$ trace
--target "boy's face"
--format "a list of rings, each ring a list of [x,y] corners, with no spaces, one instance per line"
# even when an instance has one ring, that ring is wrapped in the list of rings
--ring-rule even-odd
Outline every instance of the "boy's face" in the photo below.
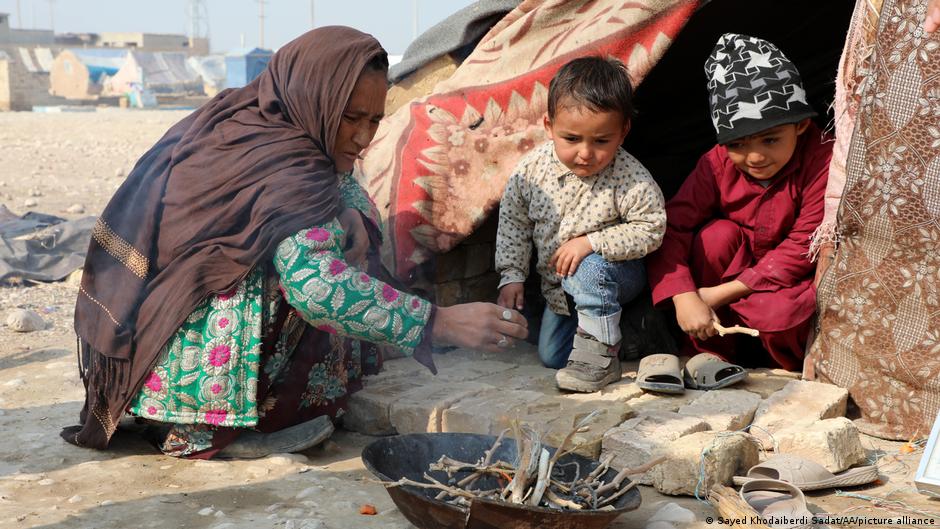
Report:
[[[789,162],[796,148],[798,136],[805,132],[809,125],[810,120],[806,119],[798,123],[782,125],[768,129],[759,133],[733,141],[725,145],[729,157],[736,168],[757,180],[771,180]]]
[[[563,99],[559,102],[554,120],[550,120],[548,116],[544,116],[544,125],[548,135],[553,140],[555,152],[560,161],[578,177],[587,177],[597,174],[610,164],[628,132],[631,124],[618,112],[608,111],[596,112],[586,107],[574,104],[572,101]]]

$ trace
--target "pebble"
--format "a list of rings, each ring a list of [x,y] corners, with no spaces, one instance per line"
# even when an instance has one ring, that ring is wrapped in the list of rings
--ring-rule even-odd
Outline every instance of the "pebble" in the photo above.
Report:
[[[172,465],[164,465],[159,467],[161,471],[162,470],[167,470],[172,468]]]
[[[46,327],[46,323],[39,314],[31,310],[23,309],[15,309],[8,314],[6,321],[6,325],[12,330],[18,332],[31,332],[44,329]]]
[[[79,495],[75,495],[68,499],[68,503],[73,504],[81,502],[83,499],[83,497]]]
[[[115,502],[112,500],[105,500],[100,503],[100,506],[103,506],[101,507],[113,505]]]
[[[124,168],[118,168],[115,172],[115,177],[118,178],[122,178],[126,176],[126,172]]]
[[[268,506],[265,510],[265,511],[270,513],[271,512],[275,511],[285,506],[281,503],[276,503]]]
[[[24,201],[24,207],[29,208],[35,207],[38,206],[38,202],[34,199],[28,199]]]
[[[219,510],[214,513],[214,515],[216,518],[220,518],[225,517],[225,513],[223,511]]]
[[[49,486],[55,483],[55,481],[49,478],[48,478],[38,481],[38,485],[45,486]]]
[[[25,385],[25,381],[24,380],[20,378],[16,378],[8,381],[4,384],[4,386],[11,387],[19,387]]]
[[[206,507],[198,511],[197,514],[201,516],[208,516],[213,514],[214,510],[214,509],[210,507]]]
[[[74,204],[70,206],[65,210],[66,213],[75,214],[80,214],[85,213],[85,206],[81,204]]]
[[[34,197],[39,197],[43,196],[43,192],[39,190],[34,188],[29,191],[29,196]]]

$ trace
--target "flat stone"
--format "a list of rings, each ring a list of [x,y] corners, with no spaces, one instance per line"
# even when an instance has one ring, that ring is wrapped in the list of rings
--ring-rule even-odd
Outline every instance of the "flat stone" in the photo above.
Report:
[[[765,449],[773,449],[772,435],[783,429],[809,426],[818,421],[845,415],[849,391],[834,385],[810,381],[795,380],[786,384],[784,388],[763,401],[755,414],[753,424],[757,428],[751,428],[751,433],[761,441]]]
[[[648,392],[644,392],[639,396],[628,401],[631,407],[639,414],[660,411],[676,412],[680,408],[690,403],[707,392],[704,391],[687,389],[684,393],[676,395]]]
[[[6,321],[7,327],[16,332],[31,332],[41,330],[46,327],[46,323],[40,315],[33,311],[25,309],[15,309],[8,314]]]
[[[765,399],[783,388],[788,382],[801,379],[801,374],[781,369],[760,368],[748,370],[748,377],[733,386],[734,389],[747,391],[758,394]]]
[[[856,465],[867,462],[867,454],[862,446],[858,429],[852,421],[844,417],[837,417],[820,421],[808,426],[780,430],[774,436],[778,443],[780,453],[799,455],[820,464],[832,473],[837,473]]]
[[[392,402],[389,411],[389,418],[392,425],[399,434],[413,433],[442,432],[442,416],[444,411],[462,399],[474,396],[492,388],[488,385],[471,381],[463,382],[442,381],[427,382],[408,392]]]
[[[625,402],[615,401],[599,406],[593,403],[583,403],[579,404],[557,397],[549,401],[540,403],[529,409],[533,412],[521,419],[536,428],[545,428],[547,445],[559,447],[564,439],[579,422],[592,412],[599,411],[598,416],[583,429],[572,436],[569,446],[574,452],[596,460],[601,455],[603,436],[607,431],[622,424],[626,420],[632,418],[635,414],[630,405]],[[578,404],[570,408],[571,404]]]
[[[476,379],[477,382],[485,383],[497,388],[508,390],[523,390],[536,391],[546,394],[558,394],[555,378],[556,370],[540,366],[520,365],[503,371]]]
[[[664,452],[666,460],[652,468],[648,473],[654,487],[663,494],[695,496],[697,485],[700,496],[705,494],[708,489],[717,484],[731,485],[733,476],[744,473],[759,461],[758,443],[751,435],[741,432],[697,432],[679,438],[671,442]]]
[[[84,205],[80,204],[74,204],[70,206],[65,210],[66,213],[75,214],[81,214],[85,213],[85,209]]]
[[[652,412],[628,420],[620,425],[607,431],[603,436],[602,443],[601,459],[613,456],[611,466],[619,470],[626,468],[634,468],[645,464],[662,454],[672,441],[689,434],[708,430],[708,424],[700,419],[671,412]],[[640,484],[649,485],[651,482],[647,473],[636,479]]]
[[[34,199],[30,198],[25,200],[23,205],[27,208],[32,208],[38,206],[38,201]]]
[[[760,395],[743,390],[733,389],[722,389],[707,392],[690,403],[679,408],[678,413],[700,418],[707,423],[709,429],[716,431],[730,431],[743,429],[750,424],[761,401]]]
[[[497,435],[510,426],[512,420],[521,416],[529,405],[547,398],[545,394],[539,392],[522,390],[504,390],[493,389],[458,401],[443,411],[441,432],[461,432]]]
[[[597,403],[620,402],[628,402],[643,396],[647,394],[635,384],[632,379],[626,377],[605,387],[598,392],[588,393],[573,393],[563,394],[562,398],[580,403],[591,402]],[[555,371],[551,369],[553,376]],[[554,382],[554,375],[552,379]]]
[[[343,417],[343,425],[346,429],[368,435],[378,436],[395,434],[396,430],[391,422],[389,414],[391,403],[419,386],[420,382],[413,380],[393,378],[380,381],[367,379],[365,387],[361,390],[352,394],[349,400],[347,412]]]

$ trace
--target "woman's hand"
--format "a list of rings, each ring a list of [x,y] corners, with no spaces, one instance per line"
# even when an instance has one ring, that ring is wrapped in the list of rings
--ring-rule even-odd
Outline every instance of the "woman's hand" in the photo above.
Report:
[[[677,321],[681,329],[689,335],[703,341],[717,334],[713,324],[719,320],[714,312],[704,300],[695,292],[687,292],[673,296],[676,312]]]
[[[524,303],[524,283],[508,283],[499,289],[497,304],[506,308],[514,308],[517,310],[522,310]]]
[[[936,31],[940,26],[940,0],[931,0],[928,4],[924,25],[924,30],[929,33]]]
[[[345,259],[347,263],[354,266],[358,266],[362,264],[366,256],[369,246],[369,236],[359,211],[353,208],[347,208],[339,214],[338,218],[346,235],[346,242]]]
[[[438,308],[432,330],[432,339],[435,344],[449,345],[493,352],[498,352],[511,346],[515,339],[524,340],[528,334],[527,322],[519,312],[490,303],[482,303],[478,302]]]
[[[820,245],[817,257],[817,262],[814,280],[814,286],[818,289],[821,281],[825,273],[834,260],[834,247],[833,243],[826,243]]]
[[[558,275],[562,277],[570,276],[575,274],[581,261],[594,251],[586,234],[567,241],[559,247],[549,261],[549,267],[555,268]]]

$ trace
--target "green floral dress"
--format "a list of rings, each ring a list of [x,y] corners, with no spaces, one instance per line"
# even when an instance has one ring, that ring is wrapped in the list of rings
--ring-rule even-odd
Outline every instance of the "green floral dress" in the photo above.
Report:
[[[350,380],[361,375],[364,344],[381,344],[399,347],[408,355],[420,344],[432,307],[427,301],[399,290],[346,263],[343,258],[345,234],[337,219],[326,224],[299,231],[279,244],[271,265],[256,268],[234,290],[207,298],[190,316],[171,339],[143,387],[129,406],[130,414],[173,425],[205,425],[197,428],[176,428],[169,441],[187,446],[178,455],[188,455],[208,447],[212,436],[204,434],[220,427],[254,427],[275,404],[269,400],[285,394],[284,383],[301,381],[287,392],[298,393],[291,402],[300,407],[320,407],[346,397]],[[373,203],[350,176],[340,179],[344,205],[357,209],[378,228],[378,216]],[[294,356],[306,327],[304,322],[315,328],[321,340],[301,363]],[[263,381],[267,398],[259,404],[259,380]],[[196,433],[202,433],[203,442],[192,442]],[[292,373],[299,364],[305,372]]]

